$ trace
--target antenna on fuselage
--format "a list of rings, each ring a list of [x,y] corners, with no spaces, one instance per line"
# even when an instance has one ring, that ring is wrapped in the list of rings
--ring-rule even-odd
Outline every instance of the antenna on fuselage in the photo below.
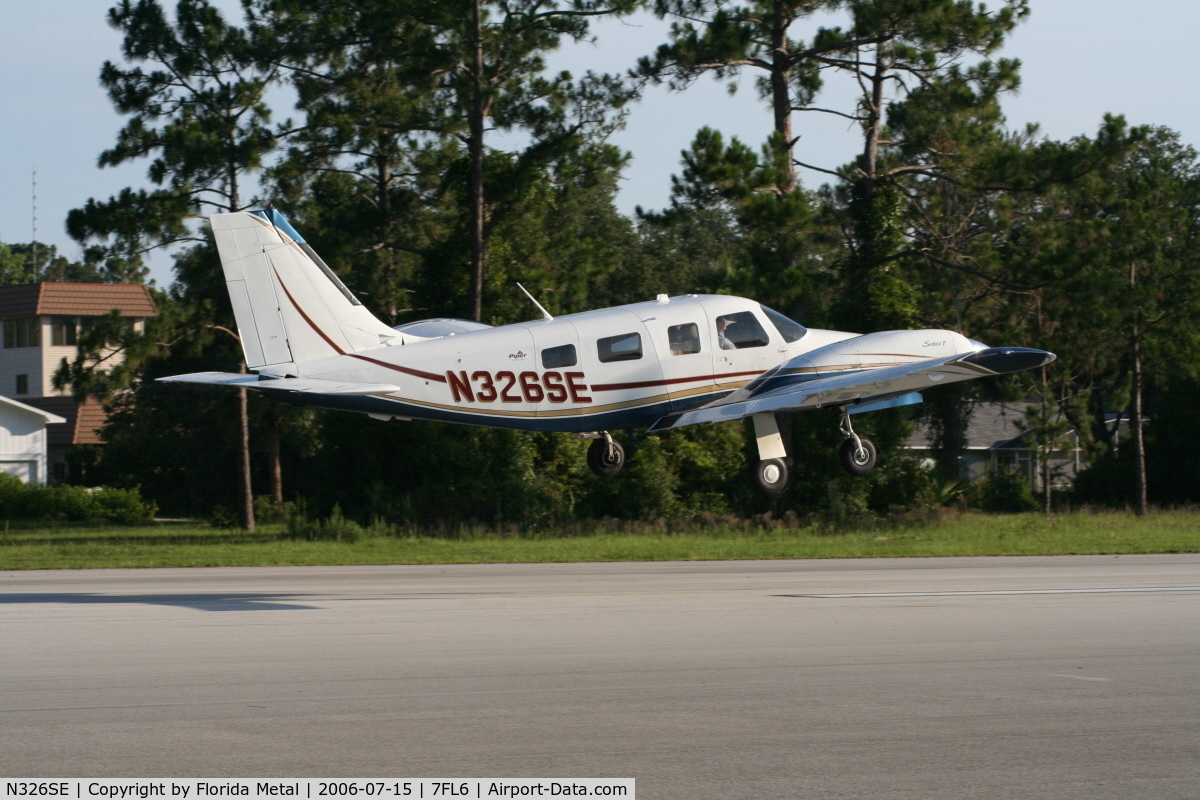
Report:
[[[518,281],[517,285],[521,290],[541,312],[545,321],[553,321],[553,316],[528,292]]]

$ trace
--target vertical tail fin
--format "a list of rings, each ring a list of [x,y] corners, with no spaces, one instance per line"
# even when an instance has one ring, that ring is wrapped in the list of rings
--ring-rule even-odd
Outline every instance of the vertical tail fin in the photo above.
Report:
[[[341,354],[379,348],[395,337],[397,333],[373,316],[346,287],[278,211],[271,208],[259,211],[210,215],[210,219],[248,366],[252,368],[307,361]]]

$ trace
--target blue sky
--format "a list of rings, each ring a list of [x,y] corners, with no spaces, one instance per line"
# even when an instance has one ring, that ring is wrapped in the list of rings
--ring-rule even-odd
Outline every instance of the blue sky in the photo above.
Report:
[[[100,170],[96,165],[97,154],[111,145],[123,121],[112,109],[97,80],[100,65],[107,59],[119,60],[120,37],[104,23],[108,0],[1,0],[0,5],[0,241],[29,241],[31,234],[31,170],[37,167],[39,240],[57,245],[66,255],[77,256],[79,248],[64,232],[65,213],[91,197],[106,198],[125,186],[146,186],[144,163]],[[1038,121],[1045,135],[1058,139],[1094,132],[1105,112],[1124,113],[1131,123],[1164,125],[1178,130],[1185,141],[1200,146],[1200,112],[1196,84],[1200,60],[1194,32],[1200,29],[1200,2],[1189,0],[1032,0],[1032,16],[1014,32],[1001,55],[1022,60],[1023,89],[1004,105],[1011,127]],[[758,145],[771,129],[770,112],[757,100],[748,75],[740,92],[730,98],[723,85],[706,79],[680,95],[654,88],[631,110],[626,127],[612,141],[634,155],[618,197],[621,210],[662,207],[668,199],[670,174],[678,171],[679,153],[705,124]],[[596,26],[597,43],[568,46],[551,58],[552,69],[623,71],[665,39],[666,24],[648,16],[624,21],[606,21]],[[844,121],[809,113],[795,118],[801,160],[831,166],[846,162],[857,149],[857,136]],[[161,286],[171,283],[169,258],[152,259],[153,276]],[[824,102],[846,106],[849,88],[832,82]],[[811,186],[821,183],[820,177],[811,173],[802,176]],[[503,147],[505,138],[496,136],[488,143]],[[236,0],[223,0],[219,5],[236,9]]]

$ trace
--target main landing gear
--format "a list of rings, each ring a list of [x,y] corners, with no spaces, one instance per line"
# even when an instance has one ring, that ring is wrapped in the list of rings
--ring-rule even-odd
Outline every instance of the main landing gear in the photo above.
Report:
[[[791,460],[787,455],[783,440],[780,434],[777,421],[773,413],[761,413],[752,415],[760,459],[753,468],[752,475],[755,484],[763,492],[771,496],[779,496],[786,492],[791,484]]]
[[[587,452],[587,464],[593,473],[601,477],[611,477],[620,472],[625,463],[625,454],[621,444],[613,439],[610,433],[606,431],[592,434],[580,434],[580,438],[589,438],[593,440]]]
[[[755,464],[752,474],[754,482],[761,491],[772,496],[779,496],[787,491],[791,483],[791,460],[787,455],[774,413],[761,413],[752,415],[760,460]],[[839,456],[843,468],[852,475],[861,476],[870,472],[876,465],[877,455],[875,447],[871,441],[856,434],[853,430],[848,412],[843,408],[841,413],[840,430],[846,438],[840,449]]]
[[[843,408],[841,413],[840,430],[843,435],[847,437],[841,446],[839,453],[839,458],[842,466],[850,474],[856,476],[863,476],[870,472],[876,465],[877,455],[875,447],[870,440],[858,436],[853,430],[848,412]]]

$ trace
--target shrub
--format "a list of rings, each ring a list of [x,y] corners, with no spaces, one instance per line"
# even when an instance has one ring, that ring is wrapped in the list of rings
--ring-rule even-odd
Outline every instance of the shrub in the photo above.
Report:
[[[287,501],[277,505],[271,497],[264,495],[254,496],[253,510],[256,523],[263,524],[269,524],[283,522],[295,513],[295,504]]]
[[[994,474],[970,484],[964,492],[968,505],[988,512],[1015,513],[1036,510],[1038,505],[1031,486],[1026,478],[1007,468],[1001,468]]]
[[[64,485],[47,487],[27,484],[10,475],[0,475],[0,514],[7,519],[51,520],[130,524],[143,524],[152,522],[157,509],[155,504],[142,498],[138,489],[119,489],[104,487],[92,489],[78,486]]]
[[[329,541],[356,542],[364,535],[364,529],[358,523],[345,517],[339,505],[335,504],[329,517],[324,520],[309,520],[301,503],[294,512],[289,515],[287,522],[287,538],[311,541]]]
[[[209,516],[209,522],[212,527],[220,529],[232,530],[240,527],[240,522],[237,516],[228,507],[221,505],[216,505],[211,508]]]

